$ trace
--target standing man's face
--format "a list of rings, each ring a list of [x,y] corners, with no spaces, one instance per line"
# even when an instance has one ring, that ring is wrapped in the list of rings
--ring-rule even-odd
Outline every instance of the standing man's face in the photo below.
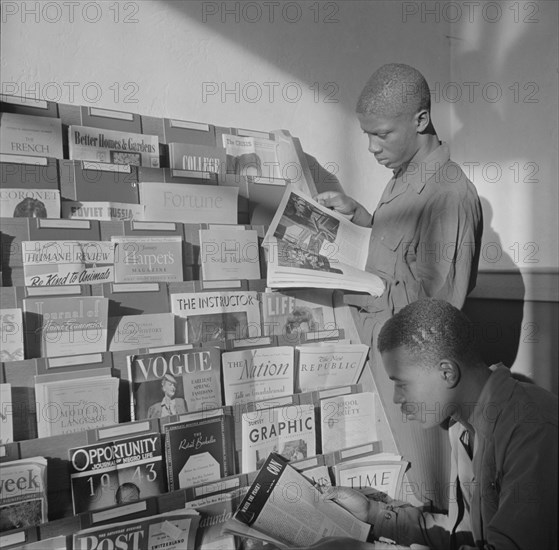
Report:
[[[419,149],[417,127],[415,122],[417,116],[405,113],[394,117],[374,114],[365,114],[357,113],[362,130],[367,134],[369,141],[369,150],[380,164],[392,170],[396,170],[411,160]]]

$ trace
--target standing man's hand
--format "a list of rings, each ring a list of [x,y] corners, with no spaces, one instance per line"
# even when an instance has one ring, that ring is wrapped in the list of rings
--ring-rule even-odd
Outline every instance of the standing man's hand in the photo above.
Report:
[[[315,196],[314,198],[319,204],[332,209],[352,221],[358,225],[366,227],[371,225],[372,217],[370,213],[359,203],[350,197],[340,192],[334,191],[326,191]]]

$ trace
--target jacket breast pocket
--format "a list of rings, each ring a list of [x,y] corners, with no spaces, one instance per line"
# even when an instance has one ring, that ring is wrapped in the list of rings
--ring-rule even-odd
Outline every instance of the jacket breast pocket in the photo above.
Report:
[[[373,236],[369,253],[368,264],[374,271],[386,276],[390,281],[396,277],[396,266],[398,262],[399,255],[403,253],[400,249],[400,245],[403,239],[403,235],[397,231],[384,231]]]

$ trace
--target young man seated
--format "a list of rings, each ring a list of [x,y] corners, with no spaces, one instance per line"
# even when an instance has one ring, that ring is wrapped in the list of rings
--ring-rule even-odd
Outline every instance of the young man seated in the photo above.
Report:
[[[386,371],[394,386],[393,401],[401,406],[402,421],[416,421],[426,428],[432,428],[449,419],[451,423],[448,433],[452,449],[449,509],[448,515],[431,514],[399,501],[379,502],[349,488],[332,488],[326,497],[335,500],[359,518],[372,524],[374,538],[386,537],[402,545],[422,544],[432,549],[464,549],[471,548],[496,549],[553,550],[557,548],[557,466],[558,452],[557,423],[558,397],[536,385],[515,380],[506,366],[500,364],[489,367],[482,361],[473,344],[473,326],[463,313],[445,301],[424,299],[408,305],[383,325],[377,344]],[[375,548],[367,543],[337,538],[325,539],[310,548],[327,550]]]

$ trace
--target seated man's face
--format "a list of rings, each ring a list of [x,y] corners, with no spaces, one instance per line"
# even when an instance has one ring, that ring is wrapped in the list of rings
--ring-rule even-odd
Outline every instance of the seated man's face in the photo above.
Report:
[[[439,425],[452,414],[452,405],[448,388],[443,376],[437,365],[426,367],[421,364],[404,346],[381,353],[385,370],[394,385],[393,402],[401,406],[402,422],[419,421],[423,428],[430,428]]]
[[[394,170],[409,162],[417,152],[419,147],[417,134],[413,115],[405,113],[395,117],[372,114],[363,114],[357,113],[362,130],[366,133],[369,139],[369,150],[380,164]]]

